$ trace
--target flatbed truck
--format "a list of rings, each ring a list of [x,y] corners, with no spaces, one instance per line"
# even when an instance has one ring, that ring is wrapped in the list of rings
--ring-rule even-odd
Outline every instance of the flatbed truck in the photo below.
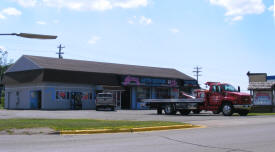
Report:
[[[238,113],[242,116],[246,116],[249,112],[253,106],[252,105],[251,96],[246,93],[242,93],[231,85],[227,83],[213,82],[209,82],[205,83],[209,88],[209,90],[199,90],[195,91],[195,97],[190,97],[186,99],[142,99],[150,109],[157,109],[157,114],[162,114],[163,109],[166,115],[172,115],[178,112],[183,115],[188,115],[191,111],[196,114],[199,114],[203,110],[207,111],[211,111],[215,114],[218,114],[222,112],[224,116],[230,116],[234,113]]]

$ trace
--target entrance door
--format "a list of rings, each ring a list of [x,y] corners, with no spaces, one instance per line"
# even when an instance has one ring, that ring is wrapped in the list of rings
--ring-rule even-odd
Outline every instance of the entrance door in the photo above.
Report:
[[[130,94],[131,92],[129,87],[125,87],[125,91],[121,93],[121,108],[124,109],[130,109],[130,104],[131,106],[130,102],[131,104],[131,95]]]
[[[8,96],[7,99],[8,97],[7,102],[7,109],[10,109],[10,100],[11,92],[8,92],[7,95]]]
[[[116,102],[116,109],[121,109],[121,91],[114,91],[113,96],[114,94],[114,99]]]
[[[72,92],[71,95],[71,108],[74,110],[81,110],[82,108],[82,99],[81,101],[82,97],[82,93],[80,92]]]
[[[41,100],[42,102],[41,95],[41,90],[37,91],[31,91],[30,94],[30,108],[33,109],[41,109]]]

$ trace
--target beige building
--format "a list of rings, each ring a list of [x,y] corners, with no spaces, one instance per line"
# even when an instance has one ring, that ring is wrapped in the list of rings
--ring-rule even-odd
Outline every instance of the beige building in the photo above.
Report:
[[[250,90],[250,94],[251,94],[253,98],[254,112],[275,112],[275,76],[267,76],[267,74],[265,73],[252,73],[248,72],[247,74],[249,78],[249,83],[248,90]]]

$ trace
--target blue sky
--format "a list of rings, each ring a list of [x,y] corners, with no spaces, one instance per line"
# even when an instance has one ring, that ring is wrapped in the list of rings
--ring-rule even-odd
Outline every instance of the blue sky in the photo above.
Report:
[[[58,35],[58,40],[45,40],[27,39],[10,36],[0,36],[0,47],[9,52],[9,59],[17,60],[22,54],[56,57],[57,48],[59,44],[65,45],[64,58],[96,61],[160,67],[175,68],[191,76],[195,66],[203,67],[200,79],[201,84],[207,81],[218,81],[231,83],[236,86],[240,85],[243,91],[247,90],[248,82],[247,71],[254,72],[265,72],[269,75],[275,75],[275,69],[271,67],[275,64],[275,27],[274,0],[164,0],[0,0],[0,33],[18,33],[22,32],[43,34]]]

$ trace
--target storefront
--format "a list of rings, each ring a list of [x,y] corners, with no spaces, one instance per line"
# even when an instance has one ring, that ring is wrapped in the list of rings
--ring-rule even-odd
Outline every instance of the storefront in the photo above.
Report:
[[[142,100],[143,99],[161,99],[174,98],[178,98],[179,96],[179,89],[180,85],[179,84],[179,80],[172,79],[158,78],[143,77],[133,76],[125,76],[123,77],[122,78],[122,83],[121,81],[122,86],[130,88],[131,91],[129,92],[131,97],[130,103],[131,107],[131,109],[147,109],[146,105],[145,104]]]
[[[254,112],[275,112],[275,77],[273,76],[267,76],[267,74],[265,73],[249,73],[251,72],[247,73],[247,74],[249,78],[249,84],[248,88],[250,91],[251,96],[252,96],[254,108]]]
[[[95,109],[95,100],[97,93],[104,92],[108,92],[112,93],[118,109],[148,109],[142,99],[148,99],[179,98],[179,91],[191,92],[193,88],[198,88],[196,80],[174,69],[151,67],[127,65],[107,63],[87,61],[63,59],[33,56],[22,56],[12,67],[8,69],[5,75],[5,105],[7,109],[76,109]]]

